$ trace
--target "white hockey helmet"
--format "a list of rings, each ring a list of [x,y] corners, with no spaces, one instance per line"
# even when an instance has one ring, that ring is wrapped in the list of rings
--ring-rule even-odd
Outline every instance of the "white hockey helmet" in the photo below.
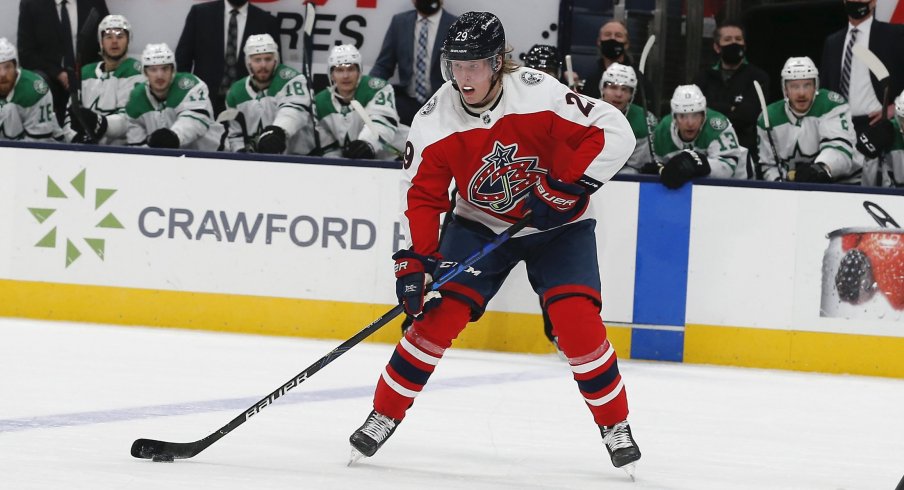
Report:
[[[249,36],[245,44],[244,50],[245,52],[245,61],[246,65],[249,65],[249,72],[250,70],[250,61],[252,56],[260,54],[271,53],[275,55],[277,64],[280,62],[279,51],[277,44],[271,35],[267,34],[258,34]]]
[[[785,63],[781,71],[782,87],[783,94],[787,97],[785,86],[787,81],[792,80],[798,80],[813,79],[817,90],[819,87],[819,73],[817,67],[810,57],[791,57]]]
[[[625,86],[636,89],[638,81],[635,71],[632,67],[618,63],[613,63],[603,72],[599,88],[602,89],[608,83]]]
[[[165,65],[169,64],[175,66],[175,57],[174,53],[166,43],[161,43],[157,44],[148,44],[144,49],[141,56],[142,69],[150,66]]]
[[[692,84],[688,85],[677,86],[670,101],[672,114],[684,114],[701,112],[705,112],[707,107],[706,99],[700,88],[697,85]]]
[[[896,117],[898,121],[902,128],[904,128],[904,90],[895,100],[895,111]]]
[[[11,61],[15,61],[18,66],[18,53],[16,47],[4,37],[0,39],[0,63]]]
[[[334,46],[331,50],[328,57],[328,65],[330,72],[335,66],[346,64],[354,64],[358,66],[359,70],[363,70],[362,63],[362,58],[360,53],[354,45],[350,44],[344,44],[342,45]]]
[[[98,25],[97,31],[98,41],[100,43],[102,42],[103,34],[106,30],[113,29],[119,29],[128,32],[131,39],[131,25],[127,19],[124,16],[115,14],[111,14],[104,17]]]

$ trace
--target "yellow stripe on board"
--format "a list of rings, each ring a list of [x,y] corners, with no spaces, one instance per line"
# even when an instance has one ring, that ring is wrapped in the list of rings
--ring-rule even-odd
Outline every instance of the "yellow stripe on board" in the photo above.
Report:
[[[832,373],[841,373],[904,378],[904,338],[796,331],[699,325],[687,325],[685,331],[684,362]]]
[[[49,320],[181,328],[242,333],[336,339],[347,339],[389,310],[393,306],[343,302],[205,293],[181,292],[145,289],[4,280],[0,280],[0,316],[22,317]],[[455,343],[455,347],[525,353],[552,353],[554,349],[544,336],[541,315],[533,314],[487,312],[478,323],[469,325]],[[630,351],[630,328],[608,327],[608,334],[620,357],[627,358]],[[374,342],[395,343],[400,337],[401,319],[395,319],[368,338]]]

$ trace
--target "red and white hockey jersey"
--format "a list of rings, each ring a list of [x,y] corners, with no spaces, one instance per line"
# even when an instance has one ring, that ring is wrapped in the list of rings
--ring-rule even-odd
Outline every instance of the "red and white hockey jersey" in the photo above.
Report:
[[[556,80],[536,70],[520,67],[515,72],[502,75],[502,93],[496,103],[480,114],[467,110],[450,81],[444,84],[415,116],[406,146],[402,185],[402,224],[410,245],[420,254],[434,253],[438,248],[439,215],[450,208],[449,189],[453,179],[457,189],[455,215],[484,224],[498,234],[524,215],[523,203],[539,173],[548,173],[554,178],[570,183],[587,176],[601,185],[615,175],[631,155],[636,142],[631,126],[623,114],[611,105],[573,92]],[[578,220],[593,216],[589,206]],[[518,236],[538,232],[533,228],[526,228]]]

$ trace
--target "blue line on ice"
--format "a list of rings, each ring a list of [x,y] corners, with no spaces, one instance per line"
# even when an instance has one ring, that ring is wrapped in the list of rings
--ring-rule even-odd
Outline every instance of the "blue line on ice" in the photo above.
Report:
[[[0,433],[79,426],[135,420],[148,418],[198,414],[219,411],[235,411],[247,409],[260,400],[260,398],[236,398],[117,409],[0,420]],[[547,369],[508,373],[502,373],[435,380],[428,385],[427,390],[439,390],[467,388],[482,385],[497,385],[515,382],[523,382],[565,376],[568,371],[564,364],[558,369]],[[363,386],[310,392],[291,392],[281,397],[277,404],[321,402],[373,396],[374,385]]]

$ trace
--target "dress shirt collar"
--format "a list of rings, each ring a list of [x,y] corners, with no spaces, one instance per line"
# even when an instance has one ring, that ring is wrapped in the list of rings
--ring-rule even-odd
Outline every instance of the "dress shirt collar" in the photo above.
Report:
[[[859,30],[858,35],[862,35],[864,34],[868,36],[873,22],[874,16],[870,15],[867,19],[860,23],[859,25],[855,26],[849,22],[848,27],[848,34],[849,36],[851,31],[855,28]]]
[[[428,16],[425,16],[419,12],[417,12],[417,22],[419,22],[423,19],[427,19],[431,24],[438,24],[439,20],[442,15],[443,9],[440,9],[436,12]]]

